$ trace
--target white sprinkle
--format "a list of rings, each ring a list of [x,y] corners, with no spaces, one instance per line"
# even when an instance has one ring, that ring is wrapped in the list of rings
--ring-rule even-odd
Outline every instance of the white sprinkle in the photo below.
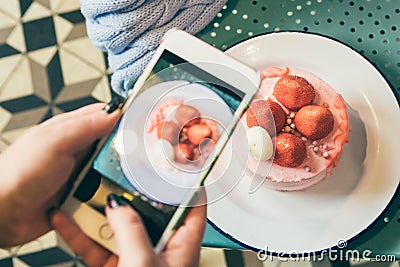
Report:
[[[290,124],[290,127],[293,129],[295,129],[295,124],[291,123],[293,124]]]
[[[307,138],[303,136],[302,138],[301,136],[301,138],[303,142],[307,142],[308,139]]]

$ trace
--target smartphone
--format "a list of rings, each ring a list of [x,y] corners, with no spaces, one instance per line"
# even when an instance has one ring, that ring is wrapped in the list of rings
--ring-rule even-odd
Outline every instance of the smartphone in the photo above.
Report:
[[[81,228],[90,237],[114,253],[118,253],[113,234],[107,223],[104,211],[107,194],[114,193],[123,198],[141,215],[156,252],[162,251],[171,235],[181,222],[192,205],[207,176],[214,165],[218,163],[218,157],[228,141],[241,116],[245,112],[257,91],[261,80],[259,72],[232,58],[212,46],[181,30],[175,29],[168,32],[163,38],[153,57],[130,91],[129,95],[121,107],[122,115],[116,127],[109,136],[99,141],[92,156],[81,170],[64,201],[62,208]]]

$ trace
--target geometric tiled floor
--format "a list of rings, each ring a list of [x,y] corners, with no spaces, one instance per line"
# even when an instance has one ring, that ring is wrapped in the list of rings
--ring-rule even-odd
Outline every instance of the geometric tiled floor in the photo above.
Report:
[[[106,66],[103,53],[92,45],[86,34],[84,19],[79,11],[79,0],[70,1],[44,0],[33,1],[29,0],[11,0],[0,3],[0,140],[0,144],[10,144],[22,132],[28,127],[38,123],[56,114],[74,109],[83,105],[99,101],[107,101],[110,97]]]
[[[56,114],[71,110],[87,104],[99,101],[106,102],[111,98],[109,79],[110,72],[107,67],[105,58],[103,53],[93,46],[87,36],[83,17],[79,10],[80,5],[78,0],[0,0],[0,153],[28,128]],[[85,266],[73,254],[61,239],[52,231],[37,240],[19,247],[6,250],[0,249],[0,267],[16,266],[21,267],[34,266]],[[252,252],[226,251],[219,249],[202,249],[200,266],[265,266],[269,267],[312,266],[349,266],[348,263],[332,263],[325,261],[316,263],[302,262],[281,262],[277,260],[263,263],[257,260],[256,254]],[[378,266],[399,267],[398,263],[386,263]],[[359,264],[359,266],[372,267],[379,265],[375,264]]]

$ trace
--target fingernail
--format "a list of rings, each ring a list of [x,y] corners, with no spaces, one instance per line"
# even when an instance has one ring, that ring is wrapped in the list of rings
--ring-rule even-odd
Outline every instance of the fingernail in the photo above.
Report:
[[[121,103],[120,101],[116,100],[112,100],[112,101],[105,105],[105,108],[104,106],[103,111],[109,114],[113,112],[119,108]]]
[[[120,197],[112,193],[113,194],[108,195],[107,200],[108,206],[113,209],[115,209],[121,206],[126,206],[127,204],[127,202]]]

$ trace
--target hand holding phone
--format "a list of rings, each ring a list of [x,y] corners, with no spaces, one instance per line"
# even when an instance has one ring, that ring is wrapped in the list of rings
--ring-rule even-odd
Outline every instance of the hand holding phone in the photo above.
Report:
[[[108,232],[108,225],[104,215],[105,198],[111,192],[124,198],[142,217],[156,252],[161,252],[169,238],[182,221],[192,205],[198,191],[214,165],[218,165],[217,159],[225,147],[236,125],[257,91],[260,81],[259,73],[192,36],[182,31],[174,30],[167,34],[143,74],[137,81],[128,98],[122,107],[122,118],[110,136],[99,142],[96,152],[81,172],[63,206],[64,211],[72,217],[89,236],[117,254],[114,236]]]
[[[206,206],[201,206],[193,208],[175,234],[171,238],[161,256],[156,254],[153,249],[151,242],[142,223],[138,214],[125,203],[120,202],[119,206],[115,208],[115,203],[113,209],[107,208],[107,218],[110,223],[110,227],[114,233],[119,248],[120,256],[116,256],[85,235],[73,221],[61,212],[54,212],[51,218],[52,225],[77,255],[82,257],[83,261],[89,266],[103,266],[114,265],[129,266],[194,266],[199,260],[202,237],[205,229],[206,219]],[[111,202],[115,199],[112,197]]]

